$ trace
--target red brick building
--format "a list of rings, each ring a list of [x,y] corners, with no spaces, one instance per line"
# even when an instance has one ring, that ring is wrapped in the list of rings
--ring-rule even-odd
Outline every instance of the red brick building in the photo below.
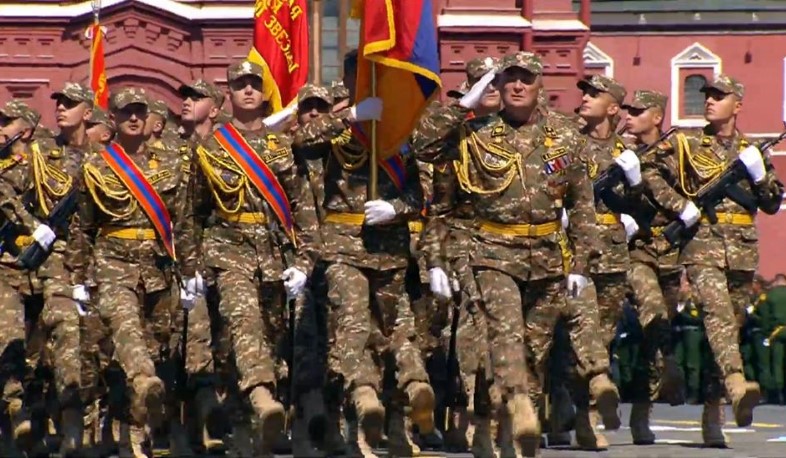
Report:
[[[576,106],[580,98],[574,84],[583,73],[602,72],[621,80],[631,91],[638,88],[658,89],[671,96],[666,122],[682,125],[700,125],[703,98],[698,91],[704,79],[720,72],[732,74],[746,83],[745,109],[740,119],[741,129],[757,137],[772,136],[781,130],[786,111],[786,2],[774,0],[718,0],[711,2],[677,0],[434,0],[444,87],[458,86],[467,60],[477,56],[497,56],[521,49],[536,51],[543,57],[546,83],[553,106],[568,110]],[[109,89],[137,84],[175,108],[178,101],[177,86],[201,77],[226,85],[225,67],[232,61],[246,56],[251,44],[253,0],[102,0],[101,23],[107,27],[106,58]],[[92,20],[91,1],[7,0],[0,2],[0,103],[14,97],[25,99],[42,111],[45,125],[54,121],[49,94],[68,80],[83,81],[87,79],[89,54],[85,29]],[[340,76],[340,55],[357,44],[357,23],[348,19],[351,0],[310,0],[312,81],[326,83]],[[786,271],[786,261],[778,256],[778,249],[786,239],[786,232],[777,229],[785,220],[782,215],[759,218],[762,240],[762,274]],[[786,179],[786,153],[775,153],[777,167]]]

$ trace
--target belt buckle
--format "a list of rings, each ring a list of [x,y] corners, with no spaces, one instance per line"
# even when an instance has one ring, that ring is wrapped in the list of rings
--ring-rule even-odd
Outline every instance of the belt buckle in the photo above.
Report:
[[[538,235],[537,232],[537,225],[533,224],[528,224],[528,228],[527,233],[529,237],[534,237]]]
[[[136,228],[136,240],[140,241],[144,241],[145,239],[145,229],[143,228]]]
[[[728,224],[734,223],[733,222],[734,218],[734,214],[730,213],[725,213],[724,216],[724,222]]]

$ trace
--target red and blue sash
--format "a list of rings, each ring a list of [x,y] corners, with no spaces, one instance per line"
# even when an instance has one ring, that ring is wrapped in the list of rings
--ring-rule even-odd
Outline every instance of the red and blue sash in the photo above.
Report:
[[[384,170],[391,180],[396,188],[401,192],[404,188],[407,176],[404,161],[401,154],[396,154],[386,159],[378,159],[379,166]],[[353,123],[351,129],[352,134],[364,145],[370,145],[371,143],[359,125]]]
[[[273,172],[232,124],[224,124],[215,131],[214,137],[222,148],[227,152],[236,164],[240,167],[274,212],[288,235],[294,242],[295,238],[293,218],[289,201],[279,181]]]
[[[172,260],[176,261],[175,249],[172,220],[168,210],[160,196],[147,179],[144,174],[118,143],[112,143],[100,154],[115,174],[139,203],[147,216],[152,223],[168,254]]]

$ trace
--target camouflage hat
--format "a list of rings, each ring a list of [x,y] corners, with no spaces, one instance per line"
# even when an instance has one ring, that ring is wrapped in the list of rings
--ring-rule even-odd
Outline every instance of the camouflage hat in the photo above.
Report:
[[[217,86],[202,79],[200,79],[190,85],[181,85],[178,90],[179,94],[185,98],[190,93],[195,93],[212,99],[217,107],[221,107],[223,105],[225,98],[224,92]]]
[[[115,128],[114,124],[110,118],[108,113],[102,109],[98,107],[94,107],[91,117],[87,123],[93,125],[98,124],[102,124],[112,129]]]
[[[13,99],[5,104],[0,110],[0,115],[11,119],[21,118],[33,127],[37,126],[40,119],[40,114],[35,110],[31,108],[24,102],[17,99]]]
[[[133,104],[142,104],[149,107],[149,102],[145,91],[141,88],[124,88],[117,92],[112,94],[110,102],[110,111],[116,111],[121,110],[127,106]]]
[[[164,118],[168,118],[169,114],[169,110],[168,106],[164,101],[160,100],[153,100],[149,105],[149,112],[157,114]]]
[[[622,105],[622,108],[627,110],[631,109],[642,109],[640,110],[657,107],[664,111],[668,102],[668,97],[660,92],[648,90],[637,90],[634,94],[631,102],[627,104]]]
[[[75,102],[83,102],[92,105],[94,102],[94,92],[89,88],[81,84],[70,82],[66,82],[63,88],[59,91],[53,92],[51,95],[51,99],[55,100],[63,96]]]
[[[262,78],[263,70],[260,65],[248,60],[244,60],[234,64],[230,65],[227,70],[227,80],[230,82],[247,75],[253,75]]]
[[[599,91],[608,93],[620,104],[622,104],[627,93],[627,92],[623,85],[612,78],[599,74],[595,74],[581,80],[577,83],[577,87],[583,90],[589,87],[593,88]]]
[[[741,101],[744,95],[744,85],[730,76],[721,74],[714,78],[711,82],[707,81],[700,91],[705,92],[710,89],[716,89],[726,94],[735,94]]]
[[[348,90],[341,80],[333,81],[331,87],[332,96],[334,100],[343,99],[349,98],[350,95]]]
[[[326,102],[330,105],[334,104],[334,100],[330,90],[326,87],[316,85],[312,84],[305,84],[298,92],[298,100],[303,101],[310,98],[317,98],[322,100]]]
[[[536,75],[542,74],[543,67],[541,59],[533,53],[521,51],[504,57],[499,62],[499,72],[503,72],[514,67],[520,67]]]
[[[487,57],[483,58],[479,58],[471,59],[466,65],[466,76],[468,81],[475,82],[490,71],[495,70],[501,61],[497,58],[493,57]]]
[[[469,82],[465,80],[456,88],[448,91],[446,95],[452,98],[460,98],[464,96],[468,92],[470,88]]]

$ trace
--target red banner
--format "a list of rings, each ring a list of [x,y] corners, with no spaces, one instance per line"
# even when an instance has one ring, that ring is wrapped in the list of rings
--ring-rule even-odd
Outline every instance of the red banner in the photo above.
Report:
[[[95,94],[94,103],[98,106],[105,110],[108,109],[108,100],[109,94],[106,75],[103,42],[103,32],[99,23],[95,22],[90,28],[90,35],[92,42],[91,46],[90,67],[90,85]]]
[[[277,112],[295,100],[298,90],[307,82],[309,54],[308,35],[308,18],[306,12],[306,0],[256,0],[255,7],[254,46],[249,55],[248,59],[262,65],[264,74],[262,75],[265,92],[273,112]]]

